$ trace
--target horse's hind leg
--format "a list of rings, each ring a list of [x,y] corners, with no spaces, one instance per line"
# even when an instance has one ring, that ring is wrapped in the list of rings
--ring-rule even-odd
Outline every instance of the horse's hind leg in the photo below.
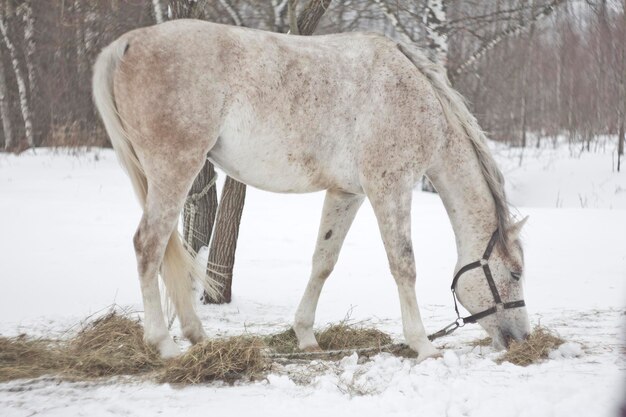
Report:
[[[162,357],[166,358],[178,355],[180,350],[170,335],[166,325],[161,303],[160,293],[157,280],[160,267],[168,241],[175,225],[178,213],[159,213],[161,209],[157,199],[148,194],[143,216],[133,240],[137,259],[139,277],[144,308],[144,339],[147,344],[156,347]]]
[[[327,191],[315,250],[313,257],[311,276],[296,313],[295,322],[293,327],[299,342],[299,348],[313,350],[319,348],[313,332],[313,327],[316,309],[320,294],[325,281],[332,271],[337,261],[339,253],[347,233],[357,212],[363,201],[364,196],[332,191]]]
[[[195,171],[186,165],[184,168],[188,175],[173,175],[175,168],[163,166],[163,170],[169,174],[161,176],[147,175],[151,180],[142,218],[134,239],[145,314],[144,338],[149,345],[156,346],[163,357],[170,357],[181,353],[169,334],[162,309],[157,277],[160,270],[164,274],[171,274],[164,277],[168,293],[173,302],[184,336],[195,343],[206,337],[200,321],[193,307],[192,300],[190,271],[181,266],[185,261],[187,255],[180,243],[171,241],[172,236],[175,230],[186,194],[193,180]],[[165,258],[166,250],[170,259]],[[201,157],[199,163],[204,162]],[[180,181],[173,180],[180,177]],[[174,245],[170,249],[167,245]]]
[[[370,187],[366,190],[376,216],[383,241],[387,254],[391,272],[397,284],[400,301],[403,325],[403,331],[407,344],[418,353],[418,361],[438,355],[437,350],[428,339],[423,325],[416,298],[415,289],[416,274],[414,254],[412,246],[411,233],[411,221],[410,216],[412,192],[410,185],[395,184],[398,187],[386,187],[374,188]]]

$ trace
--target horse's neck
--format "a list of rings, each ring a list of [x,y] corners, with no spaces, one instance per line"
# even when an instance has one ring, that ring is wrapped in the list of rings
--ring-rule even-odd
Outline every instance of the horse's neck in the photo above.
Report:
[[[466,137],[455,137],[449,140],[448,146],[441,153],[440,159],[436,165],[428,174],[436,188],[445,206],[453,227],[456,240],[459,263],[471,262],[481,256],[490,237],[497,226],[495,203],[483,174],[473,146]]]

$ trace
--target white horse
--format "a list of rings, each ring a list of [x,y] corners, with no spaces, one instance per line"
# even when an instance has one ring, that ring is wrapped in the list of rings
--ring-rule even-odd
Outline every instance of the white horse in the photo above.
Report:
[[[410,218],[412,190],[423,175],[427,175],[439,192],[454,228],[458,252],[456,292],[462,304],[471,312],[499,346],[526,337],[530,324],[522,301],[522,290],[523,257],[518,235],[523,222],[512,223],[504,194],[502,177],[486,146],[485,136],[459,94],[450,87],[443,68],[430,62],[419,50],[375,34],[354,33],[308,37],[293,36],[191,20],[180,20],[128,32],[103,50],[95,64],[93,84],[94,99],[119,159],[129,174],[144,211],[134,240],[145,313],[145,341],[157,347],[163,357],[172,357],[180,352],[167,329],[160,302],[157,274],[161,272],[185,336],[195,343],[207,337],[192,305],[190,274],[203,276],[177,234],[177,222],[188,191],[207,157],[234,179],[261,189],[284,193],[300,193],[327,190],[310,279],[296,313],[294,327],[301,349],[319,349],[313,331],[315,311],[323,284],[332,271],[347,232],[365,196],[369,199],[375,212],[393,276],[398,288],[405,340],[421,360],[439,354],[425,333],[415,294],[416,277]],[[475,269],[461,267],[482,257],[493,233],[492,253],[487,262],[469,264]],[[476,266],[489,265],[484,273]]]

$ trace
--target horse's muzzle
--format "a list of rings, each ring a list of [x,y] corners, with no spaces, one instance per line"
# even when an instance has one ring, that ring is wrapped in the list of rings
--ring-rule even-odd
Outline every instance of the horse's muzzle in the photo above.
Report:
[[[524,341],[528,338],[530,334],[526,331],[520,332],[513,330],[509,328],[500,328],[498,336],[494,340],[496,347],[508,349],[513,341],[520,342]]]

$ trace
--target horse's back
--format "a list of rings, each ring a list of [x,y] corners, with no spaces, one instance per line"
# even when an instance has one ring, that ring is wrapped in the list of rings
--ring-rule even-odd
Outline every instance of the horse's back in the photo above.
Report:
[[[417,129],[428,130],[426,121],[419,119],[419,112],[438,104],[425,80],[391,40],[381,35],[357,33],[304,37],[293,36],[191,20],[179,20],[127,33],[128,48],[116,80],[116,97],[121,100],[120,110],[140,135],[136,146],[153,149],[155,140],[168,140],[170,147],[210,152],[211,159],[235,178],[261,188],[283,192],[303,192],[334,187],[355,193],[360,191],[360,165],[375,163],[380,154],[397,153],[397,159],[413,151]]]

